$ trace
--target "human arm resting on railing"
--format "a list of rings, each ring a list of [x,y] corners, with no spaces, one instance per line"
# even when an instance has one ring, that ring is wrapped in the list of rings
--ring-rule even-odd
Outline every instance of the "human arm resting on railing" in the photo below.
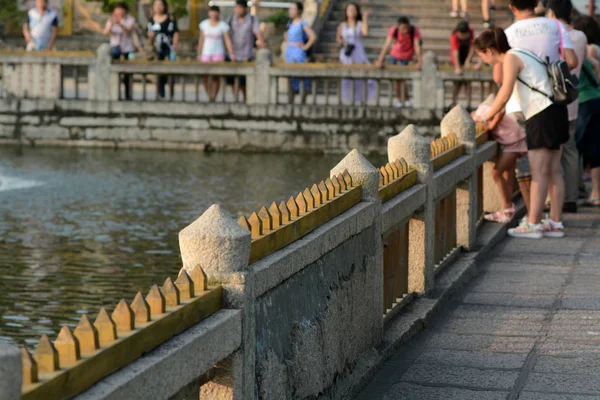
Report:
[[[502,111],[512,95],[518,75],[524,67],[523,61],[519,57],[509,53],[505,55],[503,66],[503,70],[502,85],[489,111],[485,114],[483,122],[487,124],[501,111]]]
[[[236,59],[235,52],[234,54],[231,38],[229,32],[225,32],[224,34],[224,38],[225,46],[230,56],[230,59],[233,61],[237,60]]]
[[[106,23],[105,27],[102,33],[103,33],[104,36],[108,36],[112,33],[111,32],[113,25],[113,19],[111,18],[109,18]]]
[[[180,36],[179,31],[176,31],[173,35],[173,44],[172,46],[175,51],[178,49],[179,42],[179,38]]]
[[[377,61],[376,64],[377,67],[382,68],[384,59],[388,51],[392,44],[392,38],[388,36],[386,39],[385,43],[381,51]]]
[[[452,56],[455,66],[455,74],[457,75],[461,75],[463,71],[459,61],[460,61],[459,56],[459,51],[458,49],[454,49],[453,51],[452,49]]]
[[[26,43],[28,43],[32,42],[32,39],[30,33],[29,24],[27,23],[26,22],[23,26],[23,34],[26,41]]]
[[[48,44],[48,50],[52,50],[54,48],[57,35],[58,31],[58,27],[56,26],[52,26],[51,29],[51,35],[50,40]]]
[[[314,44],[316,40],[316,35],[311,27],[307,24],[303,25],[303,29],[306,34],[308,38],[308,40],[306,44],[302,47],[304,51],[306,51],[310,49]]]

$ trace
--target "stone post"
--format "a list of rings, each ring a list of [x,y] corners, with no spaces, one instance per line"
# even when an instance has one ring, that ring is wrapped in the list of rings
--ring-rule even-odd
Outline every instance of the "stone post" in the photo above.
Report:
[[[90,82],[90,92],[89,96],[90,100],[98,100],[102,101],[117,100],[119,99],[119,88],[120,83],[118,74],[113,74],[111,71],[111,57],[109,44],[105,43],[98,47],[96,55],[96,61],[94,65],[90,66],[88,73],[88,82]]]
[[[216,366],[216,377],[200,388],[200,399],[254,399],[254,359],[255,353],[254,324],[252,304],[252,287],[247,270],[250,252],[251,238],[250,232],[240,226],[233,217],[218,205],[213,205],[195,221],[179,233],[179,241],[184,270],[190,271],[198,264],[206,274],[209,285],[222,285],[225,292],[225,307],[241,309],[243,314],[242,348]]]
[[[19,400],[21,397],[22,375],[22,370],[21,351],[16,347],[0,340],[0,400]]]
[[[437,68],[437,59],[434,53],[429,51],[423,55],[423,65],[420,79],[413,80],[413,103],[415,108],[423,108],[437,110],[437,109],[441,110],[444,106],[444,87],[443,82],[438,73]]]
[[[372,326],[377,329],[369,331],[374,344],[380,343],[383,333],[383,320],[382,315],[384,315],[383,290],[384,263],[383,252],[383,246],[381,212],[381,201],[378,194],[379,184],[379,172],[358,150],[354,149],[330,171],[330,178],[347,170],[352,178],[353,185],[360,184],[362,187],[362,198],[363,202],[371,202],[376,209],[373,222],[375,239],[376,252],[373,260],[369,260],[368,265],[374,266],[373,270],[368,272],[368,277],[370,285],[373,289],[371,299],[373,307],[372,319]]]
[[[434,216],[433,187],[432,183],[433,173],[430,154],[430,142],[419,133],[415,126],[411,124],[399,134],[388,139],[388,160],[392,161],[403,157],[410,167],[416,169],[418,176],[418,183],[426,186],[426,198],[423,210],[412,218],[409,223],[409,258],[408,262],[409,270],[409,293],[428,294],[433,290],[435,282],[433,250],[434,246]]]
[[[472,172],[469,176],[462,184],[457,187],[456,197],[457,211],[457,244],[468,250],[473,250],[475,245],[478,216],[478,179],[475,154],[477,150],[475,140],[476,130],[474,121],[466,110],[462,105],[457,105],[444,117],[441,123],[441,133],[442,137],[452,133],[456,134],[459,144],[465,145],[465,153],[469,158],[470,168]]]
[[[271,81],[270,76],[270,69],[272,62],[272,52],[268,49],[258,49],[256,53],[255,72],[247,77],[247,104],[269,104],[271,94],[270,85]]]

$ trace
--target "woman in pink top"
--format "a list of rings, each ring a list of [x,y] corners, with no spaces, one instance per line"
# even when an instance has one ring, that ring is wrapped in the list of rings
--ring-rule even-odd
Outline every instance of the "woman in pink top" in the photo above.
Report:
[[[484,215],[485,220],[494,222],[505,223],[509,222],[515,212],[515,206],[512,202],[513,186],[513,180],[511,176],[514,172],[517,159],[527,154],[526,136],[524,131],[520,126],[517,121],[508,116],[504,112],[500,112],[490,121],[488,126],[491,131],[493,137],[501,146],[501,150],[492,173],[493,178],[500,192],[502,203],[502,210]],[[490,104],[482,103],[472,115],[475,120],[482,120],[484,116],[490,108]]]

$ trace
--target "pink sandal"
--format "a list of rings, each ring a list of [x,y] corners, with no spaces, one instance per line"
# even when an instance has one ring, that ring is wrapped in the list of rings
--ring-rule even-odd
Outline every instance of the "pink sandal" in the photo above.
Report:
[[[491,222],[502,223],[504,224],[510,222],[516,211],[514,203],[511,207],[504,210],[491,213],[484,215],[484,219]]]

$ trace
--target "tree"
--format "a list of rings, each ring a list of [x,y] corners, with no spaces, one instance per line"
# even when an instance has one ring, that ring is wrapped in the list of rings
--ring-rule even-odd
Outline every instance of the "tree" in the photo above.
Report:
[[[26,13],[18,8],[17,1],[13,0],[11,1],[6,1],[0,8],[0,26],[1,24],[6,32],[9,28],[14,29],[19,27],[25,22]],[[0,29],[0,34],[4,33]]]

